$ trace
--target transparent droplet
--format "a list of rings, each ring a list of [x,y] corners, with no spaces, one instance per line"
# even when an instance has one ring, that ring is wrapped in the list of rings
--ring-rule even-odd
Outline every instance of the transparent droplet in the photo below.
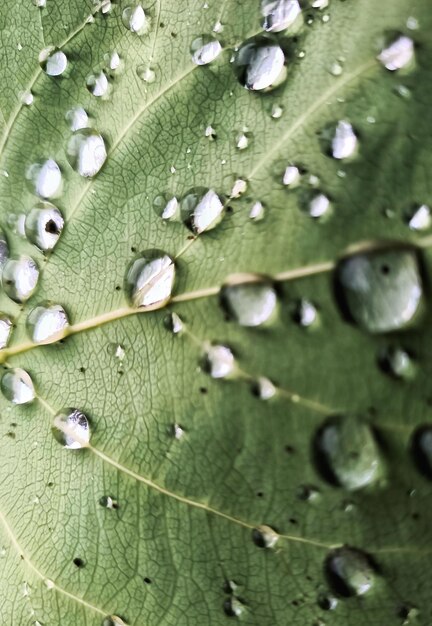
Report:
[[[290,187],[295,187],[299,183],[300,179],[300,171],[298,167],[293,165],[290,165],[286,167],[283,177],[283,185]]]
[[[313,485],[307,484],[298,486],[300,487],[297,490],[297,497],[301,500],[307,502],[314,502],[319,500],[321,496],[321,493],[318,488]]]
[[[35,307],[29,314],[27,318],[27,328],[30,336],[34,343],[39,343],[52,342],[62,338],[64,335],[64,331],[68,328],[69,324],[68,318],[66,313],[62,306],[57,304],[47,304]]]
[[[147,65],[143,64],[139,64],[136,69],[138,77],[145,82],[149,83],[153,83],[155,81],[156,77],[154,70]]]
[[[277,119],[281,118],[283,113],[283,107],[279,105],[275,104],[272,107],[271,114],[272,118]]]
[[[276,392],[276,388],[272,382],[268,378],[264,377],[259,377],[253,384],[254,393],[262,400],[268,400],[275,396]]]
[[[334,550],[328,555],[325,564],[325,569],[327,577],[331,586],[336,593],[346,597],[363,595],[369,591],[373,585],[375,576],[374,569],[367,554],[357,549],[345,546]]]
[[[258,547],[265,548],[273,548],[276,544],[279,538],[279,534],[275,530],[269,526],[265,525],[260,526],[252,530],[252,537],[253,541]]]
[[[208,349],[205,356],[205,367],[209,374],[214,378],[224,378],[232,374],[235,368],[235,359],[233,353],[227,346],[219,345],[211,345]]]
[[[123,23],[127,29],[134,33],[138,35],[143,35],[149,28],[149,20],[146,15],[143,8],[139,3],[135,6],[131,6],[124,9],[122,16]]]
[[[324,478],[333,483],[352,491],[360,489],[376,482],[379,478],[382,470],[379,451],[374,435],[368,424],[359,419],[338,416],[328,419],[318,431],[315,440],[316,465]]]
[[[432,426],[428,424],[416,429],[413,435],[411,449],[414,461],[421,473],[425,475],[428,479],[432,480]]]
[[[5,235],[3,231],[0,228],[0,277],[1,275],[4,267],[9,257],[9,248],[7,240]]]
[[[173,259],[161,250],[149,250],[144,252],[137,258],[132,263],[127,270],[125,278],[125,290],[133,307],[140,307],[161,306],[167,302],[171,297],[175,276],[175,265]]]
[[[409,353],[402,348],[391,346],[384,350],[379,359],[381,365],[385,372],[398,379],[410,380],[414,377],[416,368],[413,360]]]
[[[108,79],[106,75],[103,71],[97,72],[99,73],[89,75],[86,80],[86,85],[91,94],[97,97],[104,97],[107,93],[109,88],[109,84]]]
[[[43,8],[46,6],[46,0],[32,0],[33,3],[36,7]]]
[[[220,54],[222,50],[222,47],[219,41],[215,38],[209,35],[203,35],[193,40],[191,47],[192,62],[198,65],[206,65],[214,61]]]
[[[396,71],[411,65],[414,59],[414,45],[412,39],[406,36],[401,35],[388,46],[384,48],[378,56],[378,60],[383,64],[385,68],[391,71]]]
[[[113,6],[111,0],[102,0],[101,11],[103,15],[107,14],[112,11]]]
[[[71,130],[76,131],[88,127],[89,121],[88,115],[86,111],[81,107],[77,106],[78,107],[74,107],[67,112],[65,118],[68,123]]]
[[[210,125],[208,126],[207,126],[204,132],[205,136],[209,138],[210,140],[214,140],[216,137],[216,133],[214,128]]]
[[[44,251],[52,250],[58,242],[64,226],[64,219],[59,209],[53,205],[47,202],[40,202],[32,208],[25,220],[25,233],[29,240],[40,249]]]
[[[317,602],[320,608],[327,611],[336,609],[338,604],[338,599],[334,596],[327,594],[321,594],[318,596],[318,600]]]
[[[331,204],[330,200],[327,196],[322,193],[317,193],[312,195],[307,205],[307,209],[309,214],[312,218],[317,219],[321,218],[329,212]]]
[[[338,60],[334,60],[331,64],[329,68],[329,72],[334,76],[340,76],[343,72],[343,66]]]
[[[184,435],[185,431],[184,430],[179,424],[175,423],[175,425],[174,423],[171,430],[172,434],[172,436],[177,440],[181,440]]]
[[[230,197],[233,198],[238,198],[243,194],[244,194],[247,188],[247,183],[245,180],[241,179],[237,179],[234,183],[231,192]]]
[[[3,270],[2,282],[5,293],[14,301],[20,303],[24,302],[29,299],[34,292],[36,288],[39,276],[39,270],[35,261],[30,257],[23,255],[15,257],[11,257],[6,263]]]
[[[79,410],[75,408],[67,408],[57,414],[54,419],[53,424],[53,433],[56,440],[68,449],[79,449],[88,446],[90,439],[90,428],[87,416]]]
[[[1,381],[1,389],[5,398],[14,404],[18,405],[30,403],[35,399],[35,392],[32,380],[28,372],[20,368],[7,370],[3,375]]]
[[[179,315],[173,312],[168,315],[165,319],[165,325],[172,333],[177,334],[183,331],[184,326],[182,320]]]
[[[257,38],[248,41],[240,47],[234,59],[234,66],[240,83],[249,90],[260,91],[269,91],[278,86],[285,80],[287,72],[285,61],[285,54],[280,46],[265,39],[261,38]]]
[[[224,206],[220,198],[214,190],[202,188],[196,188],[189,191],[181,201],[181,209],[182,217],[185,222],[192,230],[198,234],[212,229],[219,224],[223,216]]]
[[[48,159],[48,160],[31,165],[28,169],[26,174],[27,178],[32,185],[35,193],[40,197],[49,199],[57,196],[60,191],[62,183],[62,176],[61,171],[57,163],[52,159]]]
[[[402,328],[412,321],[421,304],[423,293],[422,285],[416,253],[410,249],[396,249],[356,254],[343,260],[339,265],[337,272],[339,292],[344,310],[348,312],[353,321],[365,330],[373,333],[388,332]]]
[[[54,50],[51,48],[47,48],[40,53],[39,57],[39,61],[43,70],[48,76],[57,77],[62,75],[66,70],[68,64],[68,60],[64,52],[60,50]]]
[[[246,149],[247,148],[249,144],[249,140],[246,134],[242,133],[241,133],[237,136],[236,141],[236,145],[237,149],[242,150]]]
[[[417,231],[427,230],[430,226],[432,221],[430,208],[426,205],[421,205],[420,207],[416,208],[409,221],[409,225],[410,229]]]
[[[12,321],[6,314],[0,312],[0,349],[4,349],[8,345],[10,338],[13,326]]]
[[[235,279],[235,283],[225,285],[221,290],[221,303],[226,312],[242,326],[256,327],[266,323],[273,317],[277,304],[277,297],[276,292],[272,284],[255,277],[249,277],[245,276],[245,282],[236,282],[243,279],[241,275]]]
[[[263,26],[264,30],[271,32],[280,32],[290,27],[297,19],[301,13],[301,8],[298,0],[262,0],[261,4],[261,8],[264,19]]]
[[[21,97],[21,101],[24,105],[29,106],[34,103],[34,97],[30,90],[26,92],[24,92]]]
[[[311,4],[312,8],[316,8],[317,9],[322,10],[328,7],[330,2],[330,0],[312,0]]]
[[[245,606],[241,600],[234,596],[231,596],[225,600],[224,605],[224,611],[227,616],[232,617],[239,617],[243,614],[245,610]]]
[[[70,139],[67,146],[67,157],[72,167],[83,177],[93,177],[99,172],[106,160],[107,156],[106,148],[104,138],[96,131],[88,128],[76,131]]]
[[[252,206],[249,213],[249,217],[255,221],[259,221],[263,219],[265,214],[265,209],[262,203],[258,201],[252,205]]]
[[[156,197],[154,201],[154,207],[157,213],[162,219],[167,220],[176,220],[179,218],[180,210],[180,205],[177,198],[173,196],[165,194]]]
[[[316,322],[318,313],[316,308],[313,303],[305,299],[301,299],[297,304],[294,313],[294,320],[303,327],[307,327],[312,326]]]
[[[350,158],[356,152],[357,144],[357,137],[351,124],[347,121],[341,120],[337,124],[332,142],[332,157],[340,160]]]
[[[99,503],[101,506],[111,510],[115,510],[119,508],[118,501],[110,496],[102,496],[99,501]]]
[[[121,60],[119,55],[117,51],[113,51],[112,53],[107,53],[104,58],[107,64],[108,69],[112,71],[114,71],[118,70],[121,64]]]

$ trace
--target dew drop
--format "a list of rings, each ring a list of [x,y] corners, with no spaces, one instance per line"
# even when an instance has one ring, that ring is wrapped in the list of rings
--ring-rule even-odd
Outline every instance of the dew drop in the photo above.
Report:
[[[180,210],[180,205],[177,198],[175,196],[167,195],[160,195],[155,198],[153,205],[158,216],[167,221],[176,220],[179,218]]]
[[[114,71],[118,70],[121,64],[121,60],[119,55],[117,51],[113,51],[112,53],[108,53],[105,55],[105,59],[107,64],[107,66],[110,70]]]
[[[142,6],[139,3],[138,5],[125,8],[122,14],[122,19],[123,23],[127,29],[134,33],[141,36],[149,29],[149,21],[146,15]]]
[[[189,191],[181,201],[181,211],[184,222],[197,234],[210,230],[217,226],[222,219],[224,210],[224,206],[220,198],[214,190],[202,188],[196,188]]]
[[[429,479],[432,480],[432,428],[429,424],[420,427],[416,429],[412,437],[411,450],[414,461],[417,467],[422,474]]]
[[[254,382],[253,387],[254,393],[262,400],[268,400],[275,396],[276,392],[276,388],[272,382],[268,378],[264,377],[260,377]]]
[[[166,317],[164,321],[166,326],[172,333],[177,334],[183,331],[184,327],[183,322],[179,315],[173,312]]]
[[[114,615],[113,615],[105,617],[102,623],[102,626],[127,626],[125,622],[119,617]]]
[[[420,207],[416,208],[410,219],[408,223],[411,230],[420,231],[425,230],[429,228],[431,224],[431,215],[430,208],[426,205],[421,205]]]
[[[137,307],[163,306],[171,297],[175,276],[175,265],[173,259],[161,250],[147,250],[132,262],[127,270],[125,278],[125,290],[132,306]]]
[[[354,322],[367,331],[374,333],[389,332],[402,328],[412,321],[419,308],[423,294],[422,286],[417,257],[414,251],[410,249],[402,249],[365,253],[358,253],[341,261],[337,270],[337,279],[343,307]]]
[[[240,150],[243,150],[247,148],[249,144],[249,140],[246,134],[242,133],[241,133],[237,136],[236,141],[236,148]]]
[[[66,449],[80,449],[89,445],[90,437],[90,431],[89,422],[87,416],[79,410],[75,408],[67,408],[57,414],[54,419],[53,424],[53,434],[57,441],[63,445]]]
[[[300,177],[300,172],[298,167],[294,165],[290,165],[286,167],[283,177],[283,184],[288,187],[295,187],[299,183]]]
[[[279,538],[279,534],[275,530],[269,526],[265,525],[260,526],[252,530],[252,539],[255,544],[259,547],[264,548],[273,548],[276,544]]]
[[[308,203],[307,208],[309,214],[312,218],[317,219],[321,218],[329,212],[331,204],[328,197],[322,193],[315,193],[311,198]]]
[[[262,0],[261,4],[261,8],[264,19],[263,28],[268,32],[280,32],[290,27],[297,19],[301,13],[301,8],[298,0]]]
[[[332,62],[329,68],[329,72],[335,77],[340,76],[343,72],[343,66],[338,60]]]
[[[333,158],[341,160],[353,156],[356,151],[357,145],[357,137],[351,124],[346,121],[342,120],[338,122],[335,130],[335,134],[332,141],[332,154]]]
[[[338,604],[338,599],[335,597],[331,595],[327,594],[320,594],[318,597],[318,601],[317,601],[320,608],[327,611],[336,609]]]
[[[379,359],[381,366],[385,372],[398,379],[409,380],[413,378],[416,370],[414,362],[409,353],[403,349],[398,347],[393,346],[386,349],[382,354]]]
[[[242,326],[253,327],[261,326],[267,322],[273,317],[277,304],[277,297],[276,292],[272,284],[259,278],[252,276],[251,277],[239,275],[239,277],[234,277],[235,282],[224,286],[221,290],[221,303],[226,312]],[[236,282],[245,278],[244,282]]]
[[[51,198],[57,196],[60,191],[62,183],[62,176],[61,171],[57,163],[52,159],[48,159],[48,160],[31,165],[28,169],[26,174],[27,180],[32,184],[35,194],[43,198]]]
[[[68,64],[68,60],[64,52],[60,50],[55,50],[52,48],[47,48],[40,53],[39,57],[39,61],[43,70],[48,76],[57,77],[62,75],[66,70]]]
[[[245,606],[241,600],[234,596],[231,596],[225,600],[224,605],[224,611],[227,616],[232,617],[241,617],[245,610]]]
[[[100,70],[100,72],[93,74],[89,75],[86,80],[86,85],[91,94],[97,97],[103,97],[107,94],[109,86],[108,78],[104,72]]]
[[[360,489],[377,481],[381,473],[381,465],[379,452],[375,438],[368,424],[358,419],[350,417],[334,417],[328,419],[318,431],[315,437],[314,443],[315,461],[320,472],[328,482],[341,486],[351,491]]]
[[[313,485],[308,484],[304,484],[299,486],[297,490],[297,497],[301,500],[305,502],[314,502],[319,500],[321,496],[319,489]]]
[[[401,35],[391,43],[388,47],[384,48],[378,56],[378,60],[383,64],[385,68],[391,71],[396,71],[411,65],[414,58],[414,45],[412,39],[406,36]]]
[[[12,321],[6,314],[0,312],[0,349],[4,349],[8,345],[10,338],[13,326]]]
[[[93,129],[80,129],[74,133],[67,145],[67,156],[71,165],[81,176],[89,178],[95,176],[100,170],[105,162],[107,155],[105,143],[103,137]]]
[[[139,78],[145,82],[149,83],[153,83],[155,81],[156,77],[154,70],[149,67],[149,66],[144,64],[140,64],[139,66],[138,64],[136,71]]]
[[[301,299],[297,304],[294,313],[294,320],[301,326],[306,328],[312,326],[316,322],[317,318],[317,310],[313,303],[305,299]]]
[[[48,251],[53,249],[57,243],[63,230],[64,222],[63,216],[58,208],[47,202],[40,202],[32,208],[25,220],[25,234],[31,242],[43,251]]]
[[[2,281],[4,290],[8,297],[16,302],[21,303],[29,299],[34,292],[36,288],[39,276],[39,270],[35,261],[30,257],[23,255],[15,257],[12,257],[6,262],[3,270]]]
[[[35,399],[35,392],[32,380],[28,372],[20,368],[17,368],[6,371],[1,380],[1,389],[5,398],[14,404],[18,405],[30,403]]]
[[[367,554],[357,549],[345,546],[334,550],[327,556],[325,563],[325,571],[330,584],[334,591],[338,594],[345,597],[363,595],[369,591],[374,583],[374,569],[370,560]]]
[[[272,118],[277,119],[281,118],[283,113],[283,107],[279,105],[275,104],[272,107],[271,114]]]
[[[234,372],[235,366],[235,359],[233,353],[227,346],[219,345],[213,345],[208,348],[205,357],[205,361],[204,363],[206,371],[215,379],[227,377]]]
[[[99,501],[99,504],[103,507],[108,509],[115,510],[119,508],[118,501],[110,496],[102,496]]]
[[[33,104],[34,98],[33,94],[29,91],[25,92],[24,92],[21,97],[21,101],[24,105],[29,106]]]
[[[252,206],[249,213],[249,217],[253,220],[255,221],[259,221],[263,219],[265,214],[265,210],[263,205],[260,201],[256,201]]]
[[[46,5],[46,0],[32,0],[34,6],[41,8],[44,8]]]
[[[33,342],[38,343],[47,343],[55,341],[62,338],[65,330],[69,327],[69,323],[67,315],[62,306],[57,304],[47,304],[35,307],[29,314],[27,318],[27,329]]]
[[[234,183],[231,192],[230,196],[232,199],[237,198],[238,198],[243,194],[244,194],[247,188],[247,183],[245,180],[241,179],[237,179]]]
[[[195,65],[207,65],[214,61],[220,54],[222,50],[222,47],[219,41],[214,37],[207,35],[202,35],[192,41],[191,50],[192,60]]]
[[[9,248],[6,237],[3,231],[0,228],[0,276],[7,261],[9,257]]]
[[[71,130],[76,131],[88,127],[89,121],[88,115],[86,111],[81,107],[77,106],[78,107],[74,107],[67,112],[65,118]]]
[[[269,91],[278,86],[285,80],[287,72],[285,62],[285,54],[280,46],[262,38],[258,38],[248,41],[241,46],[235,56],[234,61],[234,65],[239,81],[246,89],[256,91]]]

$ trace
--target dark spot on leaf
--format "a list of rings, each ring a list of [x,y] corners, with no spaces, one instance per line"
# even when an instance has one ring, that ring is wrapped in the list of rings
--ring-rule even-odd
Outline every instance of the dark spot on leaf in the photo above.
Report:
[[[145,584],[151,584],[152,582],[152,580],[148,577],[144,577],[143,581],[144,581]]]
[[[73,563],[77,568],[81,568],[84,567],[84,563],[83,559],[77,557],[73,559]]]

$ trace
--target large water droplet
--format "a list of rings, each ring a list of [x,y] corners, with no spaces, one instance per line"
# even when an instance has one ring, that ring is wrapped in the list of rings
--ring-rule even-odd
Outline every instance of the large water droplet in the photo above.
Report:
[[[419,308],[422,298],[422,285],[416,253],[409,249],[399,249],[356,254],[341,261],[337,271],[338,282],[342,303],[352,319],[362,328],[372,333],[387,332],[399,329],[411,322]]]
[[[87,112],[82,107],[76,106],[78,107],[74,107],[67,112],[65,118],[68,123],[71,130],[76,131],[88,127],[89,120]]]
[[[325,478],[330,482],[341,486],[349,490],[357,490],[377,481],[381,472],[380,455],[375,438],[369,426],[361,420],[350,417],[335,417],[328,419],[319,430],[314,441],[315,457],[318,468]]]
[[[252,539],[255,544],[259,547],[264,548],[273,548],[276,544],[279,538],[279,534],[275,530],[269,526],[265,525],[262,525],[258,527],[253,529],[252,534]]]
[[[328,556],[325,563],[325,571],[330,584],[334,591],[338,594],[346,597],[353,596],[359,596],[368,592],[374,583],[374,568],[368,555],[360,550],[346,546],[333,550]]]
[[[123,23],[127,29],[134,33],[138,35],[142,35],[148,30],[149,26],[149,20],[147,17],[141,4],[137,4],[136,6],[132,6],[125,8],[122,14],[122,19]]]
[[[30,336],[35,343],[51,342],[63,337],[65,329],[69,326],[68,316],[62,306],[57,304],[47,304],[35,307],[29,314],[27,318],[27,328]]]
[[[390,45],[384,48],[378,56],[378,60],[390,71],[396,71],[411,65],[414,58],[414,45],[412,39],[406,36],[400,36],[393,41]]]
[[[185,222],[192,230],[198,234],[215,227],[221,220],[223,216],[224,206],[221,200],[214,190],[202,188],[196,188],[189,191],[181,201],[181,210],[182,216]]]
[[[89,75],[86,80],[86,85],[91,94],[97,97],[104,97],[107,93],[109,88],[109,84],[108,79],[106,75],[103,71],[97,72],[99,73]]]
[[[175,275],[175,267],[173,259],[161,250],[149,250],[144,252],[136,259],[132,263],[127,270],[125,278],[125,289],[131,303],[135,307],[139,307],[162,306],[170,299],[174,283]]]
[[[6,314],[0,312],[0,349],[4,349],[8,345],[13,326],[12,321]]]
[[[216,59],[222,51],[222,47],[219,41],[214,37],[207,35],[203,35],[193,40],[191,47],[192,61],[197,65],[207,65]]]
[[[32,402],[35,397],[35,392],[32,380],[28,372],[20,368],[17,368],[6,371],[1,380],[1,390],[6,399],[17,405],[26,404]]]
[[[240,275],[237,277],[233,277],[232,283],[224,286],[221,291],[221,303],[231,317],[233,317],[240,325],[251,327],[259,326],[270,320],[276,308],[277,302],[277,297],[276,292],[272,284],[258,277],[246,275]]]
[[[54,436],[65,448],[72,449],[79,449],[88,446],[90,439],[90,431],[89,422],[87,416],[79,410],[75,408],[67,408],[57,414],[54,419],[53,424],[53,432]]]
[[[204,361],[205,368],[213,378],[224,378],[232,374],[235,368],[235,359],[231,349],[226,346],[220,345],[213,345],[208,348],[205,357],[205,363]]]
[[[61,234],[64,224],[64,219],[59,209],[53,205],[47,202],[40,202],[32,209],[26,218],[25,223],[25,233],[29,240],[40,249],[44,251],[52,250],[57,243]]]
[[[263,38],[257,38],[248,41],[241,46],[234,59],[234,66],[239,80],[243,86],[250,90],[261,91],[268,91],[278,86],[285,80],[287,72],[285,62],[286,61],[284,52],[280,46]]]
[[[14,301],[20,303],[25,302],[34,292],[36,288],[39,276],[39,270],[35,261],[30,257],[23,255],[16,257],[11,257],[6,263],[3,270],[2,282],[5,293]]]
[[[357,146],[357,137],[351,124],[347,121],[341,120],[337,124],[332,142],[332,157],[340,160],[350,158],[355,153]]]
[[[62,181],[61,171],[57,163],[53,159],[49,159],[43,162],[36,163],[30,166],[27,171],[26,176],[29,181],[32,184],[35,194],[43,198],[51,198],[57,196],[60,192]]]
[[[60,50],[55,50],[52,48],[47,48],[40,53],[39,57],[39,61],[43,70],[44,70],[46,74],[50,76],[55,77],[62,75],[65,71],[67,67],[68,60],[64,52]]]
[[[295,22],[301,13],[301,8],[298,0],[262,0],[261,5],[262,13],[264,17],[263,28],[269,32],[280,32],[285,30]]]
[[[99,172],[105,162],[107,155],[105,143],[103,137],[93,129],[81,129],[76,131],[69,141],[67,147],[67,154],[69,161],[74,169],[83,177],[93,177]]]

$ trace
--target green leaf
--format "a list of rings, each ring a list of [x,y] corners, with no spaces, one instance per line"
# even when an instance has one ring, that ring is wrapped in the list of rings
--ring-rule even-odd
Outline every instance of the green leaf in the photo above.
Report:
[[[45,2],[3,0],[0,7],[0,217],[12,256],[28,256],[4,265],[0,333],[6,337],[9,318],[14,322],[10,343],[0,351],[3,394],[0,399],[0,623],[17,625],[223,625],[232,620],[258,626],[429,623],[431,429],[430,414],[431,341],[429,220],[432,89],[430,72],[432,17],[428,0],[358,0],[302,3],[301,15],[279,32],[264,33],[260,0],[158,0],[144,4],[144,16],[131,1],[49,0]],[[72,136],[70,110],[81,106],[89,116],[89,128]],[[39,283],[32,294],[33,258],[40,270]],[[389,48],[397,40],[403,55]],[[269,15],[266,27],[279,29]]]

